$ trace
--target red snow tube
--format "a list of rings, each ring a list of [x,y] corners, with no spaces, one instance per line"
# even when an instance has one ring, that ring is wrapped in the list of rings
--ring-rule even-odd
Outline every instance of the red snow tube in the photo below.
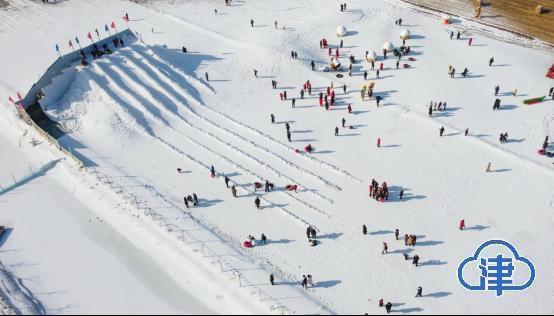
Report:
[[[243,246],[246,248],[253,248],[253,246],[252,242],[248,241],[244,241]]]
[[[544,155],[542,156],[546,155],[546,151],[544,149],[540,149],[539,151],[538,149],[538,154],[540,155]]]
[[[554,65],[552,65],[549,70],[546,76],[547,77],[553,79],[554,79]]]
[[[296,191],[298,187],[297,185],[288,185],[284,188],[288,191]]]
[[[262,187],[262,184],[259,182],[255,182],[254,185],[255,188],[258,189]]]

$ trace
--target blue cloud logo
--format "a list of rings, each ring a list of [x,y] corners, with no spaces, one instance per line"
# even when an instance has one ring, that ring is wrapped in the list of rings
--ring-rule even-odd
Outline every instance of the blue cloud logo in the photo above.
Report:
[[[536,273],[533,263],[528,259],[520,255],[515,247],[511,244],[502,240],[489,240],[481,245],[476,251],[474,255],[465,259],[458,268],[458,279],[461,285],[465,288],[472,291],[494,291],[497,297],[503,295],[505,291],[522,291],[530,287],[533,283],[535,279]],[[478,267],[479,275],[479,282],[471,284],[464,279],[464,269],[471,267],[470,263],[472,263],[474,268]],[[516,271],[526,270],[521,268],[522,264],[529,269],[529,277],[525,283],[521,284],[514,284],[516,276]],[[487,250],[496,249],[495,255],[486,257],[481,254]],[[511,254],[505,257],[506,251],[498,251],[503,248]]]

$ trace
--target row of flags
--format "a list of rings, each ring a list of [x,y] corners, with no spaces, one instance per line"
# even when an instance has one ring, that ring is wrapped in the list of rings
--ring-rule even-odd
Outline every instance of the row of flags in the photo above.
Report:
[[[89,31],[86,36],[93,44],[94,42],[92,32]],[[117,28],[116,23],[112,20],[111,27],[111,28],[115,30],[116,34],[117,32]],[[110,28],[109,29],[108,24],[105,24],[104,31],[111,35]],[[80,47],[81,47],[79,39],[77,35],[74,40],[76,44]],[[72,41],[71,38],[68,42],[68,46],[74,49],[74,46]],[[60,53],[60,47],[57,43],[55,46],[56,52]],[[95,32],[99,40],[100,40],[100,34],[97,28],[94,32]],[[127,16],[122,17],[124,21],[128,22],[129,20]]]
[[[18,106],[21,110],[22,108],[22,101],[23,99],[20,92],[17,92],[17,97],[19,102]],[[117,33],[117,29],[116,22],[112,21],[110,26]],[[86,37],[91,40],[92,43],[94,43],[92,32],[88,32]],[[108,24],[105,24],[104,30],[111,36],[110,27],[108,27]],[[10,103],[16,104],[16,102],[12,96],[9,96],[8,99]],[[74,39],[76,44],[80,47],[81,47],[79,39],[77,35]],[[129,23],[129,18],[127,14],[121,18],[126,22]],[[73,43],[74,42],[70,39],[68,42],[68,46],[72,48],[73,49],[74,48]],[[60,46],[56,43],[55,48],[58,53],[60,53]],[[99,40],[100,40],[100,34],[97,28],[94,32],[95,32]]]

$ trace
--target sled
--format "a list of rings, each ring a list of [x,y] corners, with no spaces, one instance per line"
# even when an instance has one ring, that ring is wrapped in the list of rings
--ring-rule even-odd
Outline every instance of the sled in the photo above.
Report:
[[[547,75],[545,76],[551,79],[554,79],[554,65],[552,65],[548,71]]]
[[[403,67],[405,68],[409,68],[412,67],[408,64],[403,64]]]
[[[248,248],[253,248],[253,243],[249,241],[244,241],[243,246],[243,247]]]
[[[544,96],[540,97],[529,99],[524,100],[523,103],[527,105],[531,105],[536,104],[542,102],[543,102],[546,97],[547,96]]]

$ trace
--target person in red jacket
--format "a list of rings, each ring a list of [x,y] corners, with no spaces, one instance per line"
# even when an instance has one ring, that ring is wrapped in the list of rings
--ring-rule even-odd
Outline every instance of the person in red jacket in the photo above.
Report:
[[[459,229],[462,230],[465,228],[465,220],[461,220],[459,225]]]

